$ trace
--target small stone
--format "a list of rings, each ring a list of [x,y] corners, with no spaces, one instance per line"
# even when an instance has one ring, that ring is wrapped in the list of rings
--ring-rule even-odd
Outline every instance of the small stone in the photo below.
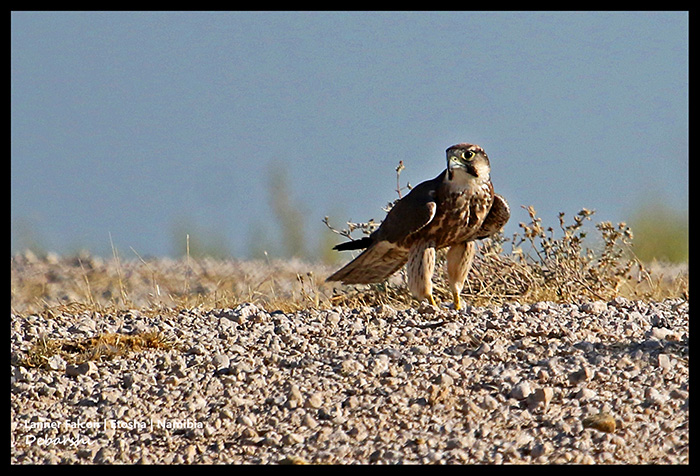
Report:
[[[376,450],[369,455],[369,460],[371,463],[375,463],[379,461],[382,457],[383,453],[381,450]]]
[[[235,323],[242,324],[249,320],[257,315],[260,311],[254,304],[248,303],[244,303],[234,308],[234,315],[232,319]]]
[[[547,442],[542,443],[538,443],[534,445],[530,453],[530,457],[536,458],[550,454],[553,449],[552,443]]]
[[[60,371],[65,370],[66,366],[65,360],[59,355],[53,355],[48,359],[47,363],[47,367],[52,370]]]
[[[111,449],[104,447],[98,450],[93,459],[93,462],[99,464],[108,464],[113,462],[113,453]]]
[[[98,371],[96,366],[93,361],[89,361],[77,365],[75,364],[70,364],[66,366],[66,374],[72,377],[75,377],[79,375],[86,375]]]
[[[320,408],[323,404],[323,396],[321,392],[316,392],[308,397],[306,401],[305,406],[308,408]]]
[[[228,356],[224,354],[216,354],[212,359],[211,363],[215,368],[217,371],[223,369],[228,368],[230,363],[230,360]]]
[[[305,414],[302,420],[302,424],[308,428],[313,429],[317,427],[318,423],[312,416],[307,413],[308,414]]]
[[[190,348],[187,352],[187,354],[200,355],[204,355],[207,353],[205,348],[202,345],[196,344]]]
[[[454,379],[449,375],[445,373],[442,373],[444,374],[440,374],[435,380],[435,384],[436,383],[442,386],[452,386],[454,383]]]
[[[668,336],[673,334],[673,331],[670,329],[662,327],[653,327],[648,333],[647,331],[646,337],[653,338],[661,341],[667,338]]]
[[[357,441],[363,441],[368,437],[368,433],[362,424],[357,426],[354,426],[346,433]]]
[[[241,436],[244,438],[250,439],[254,439],[258,437],[258,434],[253,428],[247,427],[241,431]]]
[[[669,396],[674,399],[688,399],[689,397],[689,392],[685,390],[679,389],[674,389],[670,392]]]
[[[297,384],[292,384],[289,389],[288,402],[294,403],[294,407],[303,402],[303,397],[299,388]]]
[[[359,371],[363,370],[364,366],[356,360],[352,359],[346,359],[341,362],[341,372],[344,374],[352,374]]]
[[[340,314],[337,312],[332,311],[327,313],[326,319],[328,323],[334,326],[338,324],[340,322],[341,318]]]
[[[660,354],[658,355],[658,359],[659,367],[665,372],[666,372],[672,369],[672,363],[670,358],[669,355],[665,354]]]
[[[477,348],[474,354],[475,356],[479,357],[483,355],[487,354],[491,351],[491,347],[488,343],[484,342]]]
[[[510,393],[510,396],[518,400],[522,400],[528,397],[532,392],[529,382],[525,381],[521,381],[513,387]]]
[[[403,354],[398,350],[392,347],[388,347],[379,352],[379,354],[385,355],[394,360],[399,360],[403,358]]]
[[[185,449],[185,460],[189,462],[193,462],[195,457],[196,457],[197,451],[196,447],[193,445],[188,445]]]
[[[251,428],[255,425],[252,419],[247,415],[244,414],[237,417],[236,422],[244,425]]]
[[[351,408],[349,409],[357,408],[359,405],[359,400],[356,395],[352,395],[343,401],[342,406],[344,408]]]
[[[429,354],[430,351],[428,346],[424,345],[416,345],[418,346],[413,346],[409,349],[411,353],[419,355],[425,355]]]
[[[598,395],[597,394],[594,390],[586,388],[581,388],[575,393],[574,397],[579,400],[584,400],[582,401],[589,400],[594,398]]]
[[[621,296],[618,296],[614,298],[607,304],[609,304],[618,308],[622,308],[629,307],[631,302],[627,299]]]
[[[660,406],[666,403],[668,397],[660,392],[656,389],[652,387],[646,387],[644,394],[645,400],[647,404]]]
[[[385,317],[390,315],[394,315],[398,312],[393,307],[387,304],[381,304],[375,308],[375,313],[381,316]]]
[[[595,301],[591,302],[584,303],[580,306],[580,310],[587,313],[592,314],[601,314],[607,310],[607,303],[600,301]]]
[[[533,393],[528,396],[528,402],[532,405],[536,405],[542,402],[546,408],[552,399],[553,395],[553,389],[549,387],[544,387],[542,388],[537,388]]]
[[[101,392],[100,397],[101,401],[111,404],[113,404],[117,402],[122,394],[122,392],[117,389],[112,388],[106,389]]]
[[[616,430],[616,422],[613,416],[607,413],[601,412],[601,413],[594,415],[589,416],[583,419],[582,422],[584,428],[592,428],[603,432],[612,433]]]
[[[296,433],[288,433],[281,440],[283,445],[287,446],[291,445],[300,444],[304,442],[304,437]]]
[[[266,434],[259,443],[260,444],[264,446],[276,447],[280,446],[280,440],[277,435],[271,434]]]
[[[89,460],[93,459],[97,451],[97,448],[89,446],[82,448],[77,451],[77,456],[82,459]]]
[[[546,310],[550,307],[548,303],[544,301],[534,302],[529,308],[529,312],[541,312]]]
[[[488,410],[493,410],[497,408],[498,408],[499,404],[497,400],[491,396],[490,395],[486,395],[483,400],[480,406],[485,409]]]
[[[427,301],[423,301],[420,306],[417,310],[419,314],[426,315],[430,315],[435,314],[438,310],[438,308],[428,303]]]
[[[582,382],[590,380],[592,373],[588,367],[584,366],[577,371],[570,373],[568,377],[569,381],[574,385]]]
[[[131,388],[135,381],[134,375],[131,373],[127,373],[123,375],[121,380],[121,384],[123,388],[127,389]]]
[[[445,443],[445,447],[447,450],[451,450],[459,448],[463,447],[462,446],[462,444],[460,440],[455,438],[454,438],[447,440]]]

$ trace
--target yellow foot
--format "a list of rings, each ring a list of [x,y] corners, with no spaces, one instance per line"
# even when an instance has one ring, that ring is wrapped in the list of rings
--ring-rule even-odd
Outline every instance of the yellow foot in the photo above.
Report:
[[[462,306],[460,297],[459,293],[455,293],[457,292],[453,293],[454,307],[455,310],[461,310],[462,308]]]
[[[437,307],[437,305],[431,293],[430,295],[429,293],[428,297],[428,301],[430,305]]]

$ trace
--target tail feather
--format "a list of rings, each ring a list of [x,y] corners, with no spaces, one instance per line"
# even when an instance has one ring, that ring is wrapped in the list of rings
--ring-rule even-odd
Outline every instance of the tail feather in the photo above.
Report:
[[[408,251],[397,247],[389,242],[384,241],[373,244],[352,261],[326,279],[326,281],[339,281],[345,284],[365,284],[379,282],[389,277],[399,269],[406,263],[408,256]]]
[[[369,247],[374,241],[369,237],[363,237],[363,238],[342,243],[339,244],[333,247],[334,250],[343,251],[349,250],[364,249]]]

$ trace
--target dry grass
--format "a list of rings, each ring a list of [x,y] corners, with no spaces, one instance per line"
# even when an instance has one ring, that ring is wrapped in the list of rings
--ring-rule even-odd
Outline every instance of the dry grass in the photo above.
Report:
[[[38,258],[28,253],[11,258],[11,310],[15,315],[40,314],[50,318],[52,313],[68,311],[73,307],[92,311],[140,309],[153,310],[202,307],[207,309],[233,307],[244,302],[251,302],[270,310],[294,311],[339,306],[355,307],[387,304],[399,309],[416,305],[407,290],[403,270],[385,283],[361,286],[341,286],[323,281],[335,269],[321,264],[311,264],[296,260],[263,260],[247,261],[184,257],[180,259],[144,259],[138,255],[130,260],[121,259],[115,249],[113,259],[84,255],[63,258],[54,256]],[[509,238],[499,235],[481,242],[463,294],[466,301],[475,305],[498,304],[507,301],[526,303],[541,301],[567,302],[586,300],[607,300],[620,296],[634,299],[655,300],[676,297],[688,298],[688,279],[687,266],[673,268],[659,265],[645,266],[635,257],[631,247],[632,231],[623,223],[602,222],[595,225],[596,237],[588,237],[584,222],[590,221],[593,211],[581,210],[568,225],[560,213],[558,227],[545,227],[533,208],[526,207],[531,221],[519,224],[521,231]],[[434,281],[436,297],[445,302],[450,301],[444,266],[444,252],[440,252]],[[374,224],[350,224],[351,228],[370,231]],[[351,230],[340,230],[340,235],[349,236]],[[503,250],[510,243],[510,253]]]
[[[71,339],[54,339],[39,337],[20,364],[30,367],[46,367],[51,357],[58,354],[65,362],[73,364],[79,364],[89,361],[110,360],[119,356],[125,356],[132,352],[139,352],[149,349],[168,349],[172,347],[172,343],[159,332],[153,331],[135,335],[130,335],[118,333],[105,333],[94,337]]]
[[[85,254],[74,257],[61,257],[50,255],[40,259],[29,252],[11,258],[11,309],[14,314],[44,314],[50,317],[52,313],[82,309],[98,312],[110,310],[193,308],[230,308],[244,302],[250,302],[270,308],[291,311],[324,306],[324,293],[331,293],[331,285],[324,285],[324,280],[331,270],[328,266],[311,264],[296,260],[257,260],[247,261],[184,257],[179,259],[162,258],[154,259],[106,259]]]

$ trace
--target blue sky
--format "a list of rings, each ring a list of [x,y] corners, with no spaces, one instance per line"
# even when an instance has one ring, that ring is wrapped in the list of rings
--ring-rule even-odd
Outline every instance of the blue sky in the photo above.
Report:
[[[330,214],[333,223],[383,219],[382,206],[396,197],[394,169],[400,159],[406,163],[401,182],[415,184],[438,175],[445,167],[444,149],[458,142],[478,143],[490,154],[494,186],[510,203],[514,213],[505,231],[510,236],[528,216],[520,205],[533,205],[546,224],[556,226],[558,211],[572,216],[583,207],[596,210],[595,220],[623,221],[646,200],[661,197],[675,208],[688,209],[688,12],[12,12],[11,25],[11,252],[21,251],[29,233],[46,249],[65,254],[84,247],[100,254],[111,255],[110,237],[124,255],[130,247],[143,256],[173,255],[176,223],[190,223],[196,232],[219,236],[233,256],[246,257],[252,240],[263,240],[273,257],[278,249],[274,216],[270,208],[268,184],[273,169],[287,174],[291,191],[290,202],[302,206],[309,249],[315,249],[324,230],[321,218]]]

